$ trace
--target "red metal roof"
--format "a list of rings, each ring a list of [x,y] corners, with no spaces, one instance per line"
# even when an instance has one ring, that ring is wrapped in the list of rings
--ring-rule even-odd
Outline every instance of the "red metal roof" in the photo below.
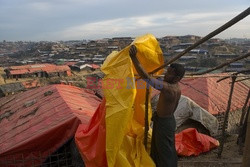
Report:
[[[10,74],[15,75],[22,74],[31,73],[26,69],[19,69],[15,70],[11,70],[10,73]]]
[[[215,77],[212,75],[205,75],[201,77],[186,78],[182,79],[180,85],[182,93],[182,95],[184,95],[190,98],[194,101],[200,106],[212,114],[216,115],[217,114],[221,112],[225,112],[227,107],[231,84],[230,85],[231,80],[230,78],[222,81],[218,83],[216,81],[221,78],[225,76],[228,76],[228,74],[215,74],[218,76],[222,76],[220,77]],[[233,111],[242,108],[245,102],[248,93],[249,87],[242,82],[236,82],[235,84],[232,98],[230,111]],[[153,89],[152,94],[151,92],[151,97],[153,97],[158,94],[160,94],[158,90]]]
[[[44,71],[48,73],[56,72],[69,71],[70,71],[70,70],[69,66],[65,65],[61,65],[59,66],[52,64],[36,64],[32,65],[17,66],[13,66],[9,67],[10,73],[10,74],[14,75],[23,74],[39,72]]]
[[[29,157],[32,151],[32,156],[38,156],[41,152],[42,156],[46,156],[57,149],[61,146],[74,135],[80,121],[84,124],[87,124],[101,101],[100,99],[93,94],[93,92],[67,85],[51,85],[48,86],[37,88],[21,93],[12,96],[8,96],[0,99],[0,128],[1,126],[0,135],[0,165],[4,156],[11,155],[18,153],[21,153],[25,156]]]
[[[92,68],[95,69],[99,69],[101,67],[99,65],[95,64],[91,64]]]
[[[232,82],[230,78],[222,81],[218,83],[216,81],[220,78],[207,75],[206,77],[194,78],[185,78],[181,81],[180,86],[181,86],[182,94],[190,98],[203,108],[210,112],[212,114],[217,114],[221,112],[225,112],[227,107],[229,96],[231,86],[230,82]],[[246,99],[249,89],[249,87],[244,84],[240,82],[236,82],[234,86],[233,94],[231,104],[231,111],[237,110],[242,108]],[[222,78],[225,74],[221,74]]]
[[[40,87],[41,86],[39,82],[36,80],[32,80],[30,81],[26,81],[22,82],[22,84],[25,88],[30,89],[31,88]]]
[[[13,70],[25,69],[36,68],[42,68],[52,66],[56,66],[53,64],[49,64],[45,63],[47,64],[36,64],[28,65],[14,66],[10,66],[9,68]]]

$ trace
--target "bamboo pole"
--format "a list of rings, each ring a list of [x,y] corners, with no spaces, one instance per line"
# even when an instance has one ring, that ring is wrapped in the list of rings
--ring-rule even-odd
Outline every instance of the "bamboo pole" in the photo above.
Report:
[[[245,167],[249,167],[250,165],[250,157],[249,159],[250,155],[250,126],[247,126],[247,130],[246,134],[245,145],[243,157],[243,162],[242,166]],[[248,118],[247,125],[250,125],[250,115],[249,113],[247,120]]]
[[[228,117],[231,105],[232,96],[233,94],[234,84],[237,76],[235,75],[233,75],[232,78],[232,82],[230,92],[228,101],[227,110],[226,110],[223,124],[222,131],[222,135],[220,141],[220,145],[218,151],[218,158],[221,158],[221,156],[223,149],[225,138],[225,134],[226,124],[228,121]]]
[[[144,143],[146,151],[147,149],[147,145],[148,141],[147,143],[148,133],[149,128],[148,115],[148,110],[149,96],[149,92],[150,86],[147,82],[146,85],[146,91],[145,106],[145,123],[144,138]]]
[[[241,73],[250,72],[250,70],[242,70],[244,71],[240,71],[232,74],[233,75],[237,75]],[[230,77],[231,76],[227,76],[222,78],[218,80],[217,79],[217,83],[221,81]]]
[[[248,111],[246,111],[246,108],[248,104],[250,96],[250,91],[249,89],[247,97],[243,106],[240,120],[239,127],[239,131],[237,141],[238,146],[239,144],[239,154],[243,155],[242,154],[243,143],[244,139],[242,139],[246,137],[245,136],[246,131],[245,133],[246,127],[244,126],[246,126],[248,114]]]
[[[214,74],[216,75],[186,75],[182,78],[206,78],[208,77],[219,78],[223,76],[219,74]],[[163,75],[151,75],[156,78],[163,77],[165,76]],[[241,76],[237,76],[237,78],[247,77],[249,77],[250,75],[239,75]],[[232,74],[225,74],[228,75],[224,77],[230,78]],[[246,78],[243,79],[245,80]]]
[[[239,144],[239,150],[238,150],[240,155],[243,155],[243,149],[246,137],[247,125],[248,117],[250,109],[250,106],[248,106],[248,108],[244,117],[244,121],[240,127],[238,136],[237,141],[238,146]]]
[[[248,78],[246,78],[240,79],[234,82],[240,82],[245,80],[249,80],[250,78],[250,77]]]
[[[242,111],[241,117],[240,120],[240,126],[242,126],[244,118],[245,118],[246,108],[248,104],[250,96],[250,91],[249,89],[247,97],[243,106]]]
[[[220,65],[210,69],[203,72],[197,73],[192,74],[194,75],[202,75],[210,72],[221,68],[227,65],[229,65],[229,64],[234,62],[248,57],[249,55],[250,57],[250,52],[242,56],[240,56],[229,61],[221,64]]]
[[[180,53],[168,61],[166,62],[161,66],[157,68],[151,72],[149,73],[151,74],[155,73],[178,59],[182,56],[190,51],[199,45],[203,43],[213,37],[230,27],[244,18],[250,14],[250,7],[226,23],[212,32],[207,35],[199,40],[189,47],[184,50]]]

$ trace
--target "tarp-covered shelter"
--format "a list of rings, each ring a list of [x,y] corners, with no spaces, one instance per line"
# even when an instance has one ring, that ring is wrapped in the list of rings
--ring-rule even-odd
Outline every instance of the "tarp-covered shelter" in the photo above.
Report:
[[[73,137],[80,122],[83,124],[87,124],[93,115],[96,109],[100,103],[100,99],[91,91],[89,91],[72,86],[66,85],[51,85],[48,86],[37,88],[18,94],[6,97],[0,98],[0,152],[0,166],[5,166],[4,164],[8,163],[8,157],[12,157],[12,161],[16,166],[20,165],[23,166],[40,165],[45,159],[49,155],[60,147]],[[39,158],[44,156],[44,159]],[[13,162],[13,156],[15,161]]]

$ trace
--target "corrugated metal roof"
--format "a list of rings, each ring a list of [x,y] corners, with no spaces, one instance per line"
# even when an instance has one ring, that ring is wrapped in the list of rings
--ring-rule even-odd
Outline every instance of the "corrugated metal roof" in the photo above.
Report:
[[[22,74],[31,73],[26,69],[19,69],[15,70],[11,70],[10,73],[10,74],[15,75]]]
[[[26,81],[22,82],[22,84],[25,88],[29,89],[30,88],[40,87],[42,85],[36,80],[32,80],[30,81]]]
[[[24,69],[36,68],[40,68],[52,66],[56,66],[52,64],[31,64],[33,65],[29,65],[15,66],[10,66],[9,68],[13,70]]]
[[[59,148],[63,144],[70,138],[73,136],[80,121],[84,124],[88,123],[88,122],[94,113],[101,100],[92,92],[69,85],[52,85],[48,86],[37,88],[16,95],[5,97],[0,99],[0,128],[1,126],[0,135],[0,156],[9,155],[16,153],[26,153],[40,151],[45,156]]]
[[[185,78],[180,82],[183,82],[179,85],[181,86],[182,94],[190,98],[203,108],[210,112],[212,114],[217,114],[221,112],[225,112],[227,107],[229,96],[231,86],[230,81],[231,83],[231,79],[229,78],[218,83],[216,81],[220,78],[216,77],[210,77],[208,74],[207,77],[193,78]],[[233,111],[242,108],[246,99],[248,93],[249,87],[244,84],[240,82],[236,82],[234,88],[231,104],[231,111]],[[223,74],[222,77],[224,76]]]
[[[214,77],[213,74],[209,75],[203,75],[202,77],[198,78],[197,77],[191,78],[183,78],[181,81],[180,85],[183,96],[184,95],[190,98],[203,108],[212,114],[216,115],[217,114],[221,112],[225,112],[227,107],[231,84],[230,85],[231,80],[230,78],[222,81],[218,83],[216,81],[221,78],[219,77]],[[245,82],[243,81],[241,82],[236,82],[234,88],[233,95],[231,103],[231,107],[230,111],[233,111],[242,108],[245,102],[248,93],[249,87],[250,86],[242,82]],[[153,89],[151,96],[152,97],[160,93],[158,90]],[[222,74],[215,74],[218,76],[224,77],[229,75],[225,74],[221,73]]]
[[[39,72],[44,71],[48,73],[55,72],[70,71],[70,70],[69,66],[65,65],[58,66],[53,64],[36,64],[32,65],[17,66],[13,66],[9,67],[10,73],[10,74],[14,75],[23,74]]]

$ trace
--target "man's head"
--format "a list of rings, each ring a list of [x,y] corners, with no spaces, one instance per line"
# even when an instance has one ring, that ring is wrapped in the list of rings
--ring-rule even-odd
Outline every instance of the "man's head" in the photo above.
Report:
[[[171,67],[168,67],[167,71],[164,77],[164,81],[168,82],[169,83],[176,83],[180,81],[183,77],[185,73],[185,70],[183,65],[175,63],[174,63],[169,66]]]

